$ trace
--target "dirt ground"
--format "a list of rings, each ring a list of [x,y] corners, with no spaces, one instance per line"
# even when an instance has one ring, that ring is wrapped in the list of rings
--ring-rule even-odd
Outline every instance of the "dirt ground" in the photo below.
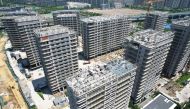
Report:
[[[166,93],[171,96],[174,97],[176,96],[176,91],[180,92],[183,88],[178,84],[174,81],[172,81],[168,82],[166,85],[165,84],[163,88],[164,88]]]
[[[4,109],[27,109],[27,106],[25,102],[24,101],[23,97],[22,97],[17,84],[14,79],[5,62],[6,61],[6,57],[4,49],[4,46],[7,39],[6,37],[2,37],[1,39],[0,37],[0,95],[4,97],[3,98],[4,102],[6,102],[6,106],[5,104]]]
[[[109,15],[107,16],[112,15],[135,15],[146,14],[146,11],[142,10],[130,9],[125,8],[121,9],[112,9],[106,10],[94,9],[90,9],[86,11],[98,13],[105,15]]]

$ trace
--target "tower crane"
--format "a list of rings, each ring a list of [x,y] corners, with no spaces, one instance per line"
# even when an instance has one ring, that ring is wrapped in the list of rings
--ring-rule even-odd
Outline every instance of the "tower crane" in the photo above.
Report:
[[[151,8],[154,2],[155,3],[160,1],[164,1],[162,0],[146,0],[145,2],[148,4],[147,11],[149,13]]]

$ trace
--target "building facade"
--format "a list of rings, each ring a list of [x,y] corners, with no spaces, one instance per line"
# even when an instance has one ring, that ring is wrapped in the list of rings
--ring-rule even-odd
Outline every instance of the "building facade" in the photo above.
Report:
[[[78,72],[78,61],[77,44],[77,40],[76,33],[66,27],[64,27],[60,25],[55,25],[57,26],[54,26],[43,28],[36,30],[35,31],[36,38],[38,47],[40,54],[40,58],[42,62],[43,70],[44,68],[45,75],[47,79],[49,87],[50,88],[52,93],[56,93],[63,90],[66,85],[65,84],[65,79],[71,76],[75,73]]]
[[[154,30],[148,29],[149,30],[145,30],[135,33],[134,32],[133,38],[127,38],[127,40],[125,44],[125,56],[126,60],[127,60],[138,66],[134,84],[133,86],[132,95],[132,99],[135,103],[140,102],[149,95],[149,91],[150,93],[155,87],[162,71],[166,58],[167,55],[169,51],[173,37],[174,36],[172,32],[162,32]]]
[[[190,1],[188,0],[164,0],[160,1],[153,3],[155,4],[155,8],[161,9],[166,8],[172,8],[170,9],[174,8],[177,9],[190,8]]]
[[[62,25],[70,28],[71,29],[72,29],[77,32],[78,36],[80,33],[80,12],[77,10],[63,10],[59,11],[54,11],[53,14],[54,24],[57,25]]]
[[[114,60],[107,63],[103,63],[99,65],[89,66],[88,68],[80,69],[78,73],[75,75],[67,79],[67,84],[70,106],[71,109],[95,109],[93,108],[100,109],[127,109],[135,77],[136,71],[136,66],[127,61],[123,59],[117,59],[119,60]]]
[[[126,16],[99,16],[97,17],[92,17],[84,19],[81,21],[82,29],[83,47],[84,57],[87,59],[89,59],[105,54],[121,48],[124,41],[123,39],[127,37],[129,33],[129,28],[130,22]]]
[[[172,25],[172,29],[175,33],[174,39],[172,43],[172,45],[167,58],[163,71],[163,74],[168,77],[171,77],[176,75],[176,73],[181,72],[184,68],[187,63],[188,63],[188,59],[190,55],[190,19],[186,19],[188,20],[184,20],[174,21]]]
[[[33,31],[34,29],[48,26],[49,24],[49,22],[45,20],[44,19],[37,16],[9,16],[11,17],[6,17],[2,19],[3,25],[5,26],[6,32],[7,32],[12,45],[13,49],[18,50],[24,49],[26,52],[26,54],[30,64],[30,68],[33,69],[35,69],[41,67],[41,64],[38,51],[37,48],[35,37]]]
[[[161,12],[153,12],[155,13],[151,13],[147,14],[144,22],[144,29],[152,29],[160,31],[164,31],[164,24],[166,24],[168,17],[167,13]]]

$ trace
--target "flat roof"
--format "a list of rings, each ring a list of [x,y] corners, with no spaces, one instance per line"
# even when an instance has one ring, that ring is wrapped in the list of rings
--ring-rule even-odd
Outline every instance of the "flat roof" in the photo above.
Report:
[[[138,43],[147,47],[153,47],[157,44],[163,41],[172,37],[173,35],[173,33],[171,32],[161,32],[156,30],[149,29],[145,30],[144,30],[134,33],[132,37],[131,38],[127,38],[134,41]]]
[[[81,11],[78,10],[59,10],[55,11],[52,11],[53,14],[65,13],[70,12],[77,13]]]
[[[2,17],[2,19],[13,19],[17,22],[20,23],[34,21],[46,21],[45,17],[39,16],[5,16],[7,17]]]
[[[58,14],[57,17],[77,17],[77,14]]]
[[[86,92],[87,92],[100,86],[110,81],[111,80],[116,79],[116,78],[121,76],[127,74],[136,69],[136,66],[128,61],[127,61],[123,59],[119,59],[115,60],[105,63],[100,62],[99,64],[92,65],[82,69],[79,69],[79,72],[77,73],[73,76],[67,79],[66,81],[69,86],[70,87],[71,87],[76,96],[79,96]]]
[[[157,96],[151,101],[142,108],[143,109],[174,109],[177,105],[172,101],[166,97],[161,94],[160,94]]]
[[[98,16],[86,18],[82,19],[81,21],[88,23],[94,23],[106,21],[114,20],[122,18],[128,18],[128,16],[124,15],[115,15],[113,16]]]
[[[39,35],[39,37],[49,36],[52,35],[64,33],[72,34],[75,33],[75,32],[67,27],[65,27],[60,25],[57,25],[53,26],[41,28],[34,30],[35,33]]]
[[[190,18],[186,19],[178,20],[171,22],[176,25],[186,26],[190,26]]]
[[[150,14],[154,15],[163,16],[168,16],[170,14],[167,12],[155,11],[151,12]]]

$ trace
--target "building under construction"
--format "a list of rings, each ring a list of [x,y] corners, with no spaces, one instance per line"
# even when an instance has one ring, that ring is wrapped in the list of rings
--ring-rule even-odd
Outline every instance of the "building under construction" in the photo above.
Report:
[[[148,13],[146,16],[144,23],[144,29],[151,29],[160,31],[164,31],[164,24],[168,23],[167,22],[168,16],[167,12],[151,12],[153,13]]]
[[[10,17],[6,17],[2,18],[2,21],[12,45],[13,49],[18,50],[20,50],[25,49],[27,56],[28,59],[30,64],[30,68],[33,69],[41,67],[41,64],[38,51],[37,48],[35,37],[33,31],[33,30],[41,27],[45,27],[49,25],[49,22],[43,18],[36,16],[8,16]]]
[[[189,60],[190,52],[190,19],[185,19],[183,20],[173,21],[172,27],[172,31],[176,32],[175,33],[174,40],[173,40],[171,48],[167,57],[166,63],[165,63],[163,71],[163,74],[168,77],[171,77],[176,75],[176,73],[183,71],[184,68],[187,64]]]
[[[130,21],[129,21],[127,16],[99,16],[97,17],[93,17],[82,19],[81,23],[82,27],[83,48],[84,57],[87,59],[91,59],[104,54],[117,50],[121,48],[125,38],[128,37]]]
[[[54,11],[53,14],[54,24],[57,25],[62,25],[70,28],[71,29],[72,29],[77,32],[78,36],[80,33],[80,12],[77,10],[62,10],[58,11]]]
[[[35,33],[39,51],[41,60],[45,75],[47,79],[49,87],[50,88],[52,93],[56,93],[63,90],[66,85],[65,83],[65,79],[71,76],[78,71],[78,62],[77,43],[77,39],[76,32],[60,25],[55,25],[57,26],[53,26],[39,29],[35,30]]]
[[[67,90],[68,92],[71,109],[95,109],[93,108],[100,109],[127,109],[135,77],[136,71],[136,66],[129,62],[123,59],[116,59],[118,60],[113,60],[107,63],[101,63],[97,65],[95,65],[89,66],[83,69],[79,69],[79,72],[75,75],[67,79]]]
[[[139,102],[141,101],[149,95],[149,91],[150,93],[155,87],[162,71],[164,64],[172,42],[174,35],[172,32],[162,32],[154,30],[148,29],[149,30],[145,30],[135,33],[134,33],[133,37],[129,38],[127,38],[127,42],[125,44],[125,56],[126,60],[127,60],[137,65],[137,71],[135,79],[134,86],[133,84],[132,98],[134,102]]]

